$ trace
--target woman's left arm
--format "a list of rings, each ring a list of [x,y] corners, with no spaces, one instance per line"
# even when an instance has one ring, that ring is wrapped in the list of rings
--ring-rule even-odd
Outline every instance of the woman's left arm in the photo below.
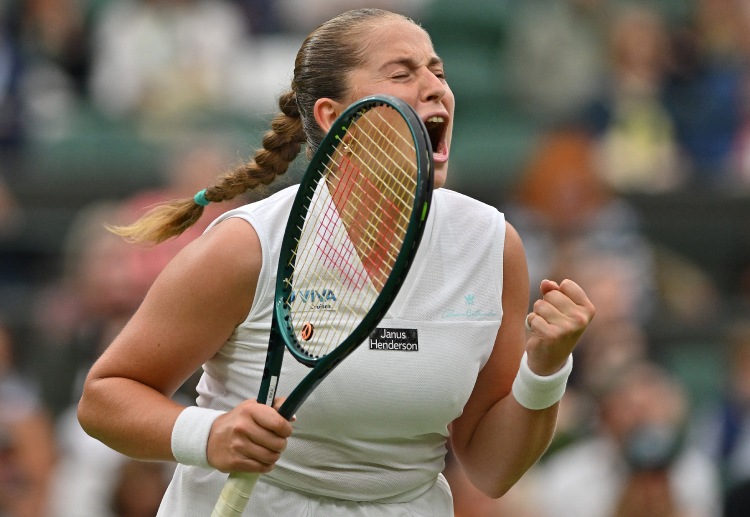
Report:
[[[546,279],[540,285],[541,298],[535,302],[533,312],[527,316],[531,330],[528,340],[524,322],[529,301],[529,280],[525,252],[519,234],[506,222],[502,295],[503,317],[490,358],[480,373],[472,393],[461,416],[451,424],[451,439],[454,453],[470,481],[486,495],[496,498],[502,496],[542,455],[552,439],[557,419],[557,402],[543,409],[529,409],[520,404],[511,392],[522,356],[526,351],[529,369],[538,376],[551,376],[564,367],[579,338],[593,317],[595,310],[582,289],[572,281],[564,280],[560,284]]]

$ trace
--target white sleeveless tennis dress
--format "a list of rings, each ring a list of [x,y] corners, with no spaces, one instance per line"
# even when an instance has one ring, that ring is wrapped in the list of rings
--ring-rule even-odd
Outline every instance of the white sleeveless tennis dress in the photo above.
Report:
[[[272,473],[261,476],[244,514],[256,517],[303,516],[348,517],[453,516],[451,491],[442,475],[449,423],[461,414],[479,372],[489,358],[502,316],[501,300],[505,225],[503,215],[494,208],[444,188],[433,193],[433,203],[422,243],[407,280],[381,325],[379,337],[368,339],[326,378],[300,408],[288,446]],[[280,243],[296,187],[289,187],[266,199],[231,211],[219,218],[239,217],[251,223],[259,236],[263,252],[262,268],[253,306],[244,323],[238,327],[220,352],[204,365],[204,372],[198,387],[198,406],[228,411],[243,400],[256,398],[265,360]],[[165,517],[209,517],[227,475],[208,469],[179,464],[157,515]],[[309,370],[286,353],[277,395],[286,396]]]

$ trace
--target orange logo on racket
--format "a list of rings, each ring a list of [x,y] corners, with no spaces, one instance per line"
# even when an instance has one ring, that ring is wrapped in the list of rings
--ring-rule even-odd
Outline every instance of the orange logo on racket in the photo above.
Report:
[[[301,334],[301,338],[305,341],[307,341],[311,339],[313,335],[314,331],[314,329],[313,324],[308,322],[309,323],[305,323],[302,327]]]

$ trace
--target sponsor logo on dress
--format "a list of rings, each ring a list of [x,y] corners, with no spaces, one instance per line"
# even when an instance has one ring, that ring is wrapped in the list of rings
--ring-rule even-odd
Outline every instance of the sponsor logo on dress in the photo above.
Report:
[[[497,311],[493,310],[486,310],[476,306],[477,299],[474,293],[467,293],[463,298],[464,303],[462,307],[446,309],[442,314],[442,319],[452,320],[452,319],[475,320],[488,320],[497,319],[499,315]]]
[[[369,338],[369,346],[370,350],[394,351],[417,352],[419,348],[418,341],[418,334],[417,329],[376,328],[371,334]]]

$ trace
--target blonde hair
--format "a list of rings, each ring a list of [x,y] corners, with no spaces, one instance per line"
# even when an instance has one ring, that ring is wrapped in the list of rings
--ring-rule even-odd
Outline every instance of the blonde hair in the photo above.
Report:
[[[363,23],[385,17],[407,18],[388,11],[366,8],[346,12],[324,23],[307,36],[296,57],[291,89],[279,96],[280,113],[271,121],[271,130],[264,135],[261,148],[250,161],[224,174],[202,192],[201,203],[193,199],[172,200],[156,206],[131,225],[108,227],[111,231],[133,242],[149,242],[158,243],[179,235],[199,220],[204,210],[203,201],[212,202],[227,201],[261,185],[267,185],[286,172],[291,162],[298,156],[302,143],[307,143],[309,155],[318,147],[324,135],[314,118],[313,111],[316,100],[323,97],[340,100],[346,97],[348,85],[346,79],[351,71],[362,65],[364,58],[364,47],[358,34]]]

